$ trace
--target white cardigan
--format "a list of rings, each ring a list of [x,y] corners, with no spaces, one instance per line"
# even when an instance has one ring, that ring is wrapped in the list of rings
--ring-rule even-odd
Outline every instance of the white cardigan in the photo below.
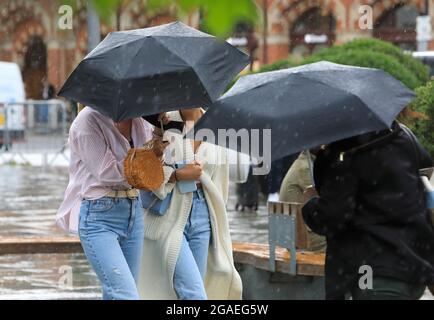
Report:
[[[209,143],[202,143],[197,152],[196,160],[204,164],[204,170],[200,180],[203,186],[206,200],[209,208],[212,232],[208,258],[205,286],[208,299],[221,300],[229,299],[234,300],[241,299],[242,293],[242,283],[239,275],[235,268],[232,253],[232,247],[226,209],[226,204],[228,196],[229,170],[227,159],[227,150]],[[192,202],[192,193],[181,194],[175,184],[168,182],[173,170],[170,166],[164,166],[165,182],[155,194],[162,199],[173,190],[170,207],[164,216],[159,216],[145,211],[145,238],[139,282],[139,292],[142,299],[156,300],[163,299],[177,299],[173,284],[174,271],[180,250],[184,229],[191,210]],[[182,151],[185,150],[187,162],[194,159],[193,149],[190,140],[183,139],[181,135],[167,132],[165,138],[171,142],[166,154],[171,155],[175,162],[182,161]]]

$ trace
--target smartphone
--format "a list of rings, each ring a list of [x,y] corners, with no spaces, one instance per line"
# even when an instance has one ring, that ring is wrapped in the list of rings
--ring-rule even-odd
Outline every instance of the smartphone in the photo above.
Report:
[[[179,189],[179,191],[183,194],[196,191],[197,189],[196,181],[192,180],[184,180],[180,181],[177,181],[177,185]],[[187,164],[183,163],[178,163],[174,165],[176,169],[182,169]]]

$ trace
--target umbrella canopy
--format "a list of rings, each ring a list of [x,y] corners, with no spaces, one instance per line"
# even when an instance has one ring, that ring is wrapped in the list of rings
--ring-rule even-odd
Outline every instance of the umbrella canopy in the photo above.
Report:
[[[95,109],[116,121],[188,107],[208,105],[219,97],[229,83],[249,62],[249,57],[231,45],[212,36],[178,22],[159,26],[135,30],[110,33],[98,46],[81,61],[60,90],[59,95],[82,103]]]
[[[207,112],[194,127],[195,133],[204,128],[210,129],[217,138],[219,129],[235,129],[238,133],[239,129],[271,129],[271,145],[262,145],[262,139],[258,139],[260,143],[258,150],[271,150],[273,160],[281,157],[324,144],[350,137],[387,128],[391,126],[398,113],[413,100],[414,93],[393,77],[381,70],[348,66],[325,62],[319,62],[304,66],[264,73],[244,76],[221,98],[211,106]],[[225,139],[216,139],[216,143],[233,148],[233,144],[228,146]]]

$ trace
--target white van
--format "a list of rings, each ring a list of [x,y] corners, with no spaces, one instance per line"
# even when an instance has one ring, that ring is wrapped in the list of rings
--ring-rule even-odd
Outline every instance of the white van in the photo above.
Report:
[[[11,103],[20,103],[25,102],[25,94],[23,81],[21,76],[21,72],[17,64],[8,62],[0,62],[0,150],[6,142],[5,139],[5,129],[7,124],[10,139],[9,140],[9,145],[15,140],[24,138],[25,120],[24,107],[21,105],[12,105],[7,108],[7,115],[6,112],[6,104]]]

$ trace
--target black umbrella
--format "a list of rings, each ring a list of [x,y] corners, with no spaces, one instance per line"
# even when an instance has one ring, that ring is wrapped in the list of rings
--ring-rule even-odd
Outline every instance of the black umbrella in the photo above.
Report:
[[[139,116],[156,114],[161,112],[188,107],[208,105],[219,97],[229,83],[249,62],[249,57],[231,45],[212,36],[178,22],[159,26],[135,30],[110,33],[95,49],[84,58],[70,76],[60,91],[59,95],[82,103],[93,108],[117,121]]]
[[[262,145],[262,138],[257,149],[266,151],[265,147],[272,152],[272,160],[317,146],[350,137],[387,128],[391,126],[398,113],[413,100],[414,93],[393,77],[381,70],[348,66],[325,62],[319,62],[313,64],[271,72],[244,76],[221,98],[211,106],[207,112],[194,127],[195,133],[204,128],[211,129],[215,137],[216,143],[233,148],[238,147],[233,144],[229,145],[225,139],[217,139],[220,129],[235,129],[236,133],[241,129],[271,129],[271,146]]]

